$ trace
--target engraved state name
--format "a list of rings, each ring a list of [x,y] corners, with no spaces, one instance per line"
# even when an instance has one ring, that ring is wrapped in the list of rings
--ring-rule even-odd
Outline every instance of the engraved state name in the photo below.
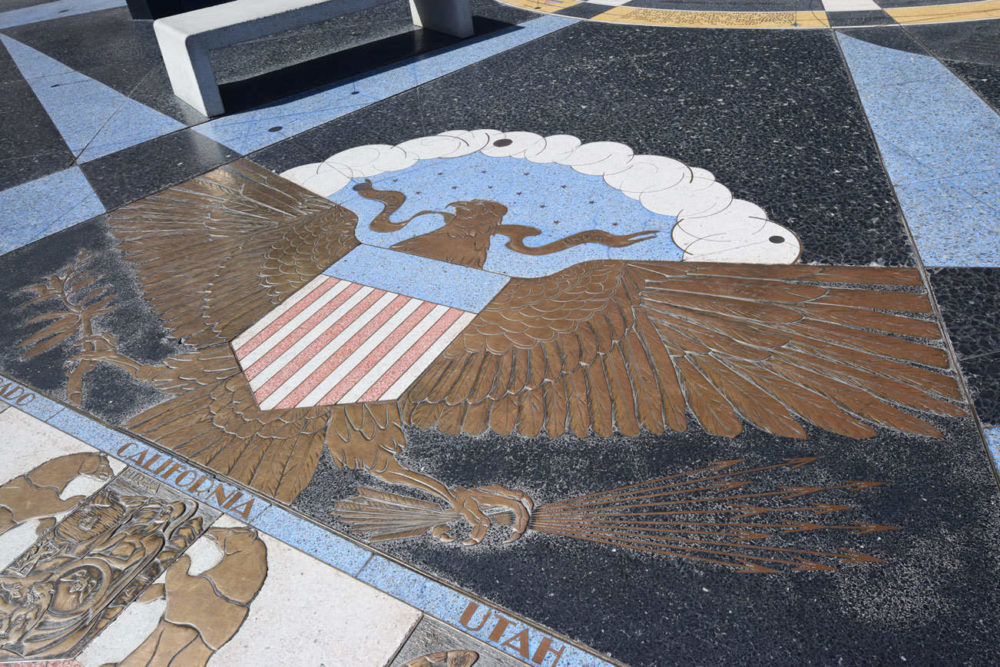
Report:
[[[11,381],[0,379],[0,397],[11,404],[23,407],[29,404],[36,398],[35,394],[27,390],[21,386]]]
[[[242,492],[234,487],[228,486],[211,476],[186,466],[166,455],[133,442],[124,445],[117,450],[118,458],[144,471],[155,479],[161,480],[195,497],[219,508],[241,516],[244,520],[248,520],[256,498],[244,496]]]
[[[469,633],[514,652],[525,660],[538,665],[547,665],[551,667],[557,665],[566,647],[556,644],[553,639],[540,633],[533,628],[506,617],[486,606],[480,613],[480,604],[471,601],[460,617],[460,623]]]

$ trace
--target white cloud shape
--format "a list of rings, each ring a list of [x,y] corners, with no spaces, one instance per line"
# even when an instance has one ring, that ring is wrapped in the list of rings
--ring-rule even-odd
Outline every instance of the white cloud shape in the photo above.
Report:
[[[649,211],[677,218],[670,238],[684,252],[683,261],[788,264],[796,262],[801,252],[800,241],[793,232],[769,219],[763,209],[753,203],[738,199],[707,170],[689,167],[674,159],[652,155],[637,155],[626,145],[615,142],[583,142],[570,135],[543,136],[528,132],[505,132],[489,129],[457,130],[409,140],[395,146],[377,144],[355,147],[336,154],[322,162],[302,165],[283,172],[282,176],[321,196],[330,197],[356,178],[369,178],[384,173],[406,169],[420,160],[460,157],[478,152],[490,157],[524,159],[534,162],[566,165],[583,174],[603,177],[606,184],[637,200]]]

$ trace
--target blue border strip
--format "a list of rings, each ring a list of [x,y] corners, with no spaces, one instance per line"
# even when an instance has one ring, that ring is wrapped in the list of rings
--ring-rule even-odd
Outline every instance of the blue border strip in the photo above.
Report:
[[[223,481],[205,471],[60,404],[17,382],[0,375],[0,400],[29,414],[144,473],[268,534],[289,545],[513,657],[532,665],[571,667],[594,667],[614,664],[553,636],[549,632],[396,563],[227,481]]]

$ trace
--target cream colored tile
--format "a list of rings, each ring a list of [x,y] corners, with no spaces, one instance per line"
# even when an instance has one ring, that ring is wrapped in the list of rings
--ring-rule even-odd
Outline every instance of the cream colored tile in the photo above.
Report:
[[[262,533],[268,552],[268,575],[265,584],[252,604],[249,617],[237,635],[216,654],[210,663],[212,667],[258,664],[335,665],[383,665],[388,663],[419,619],[420,612]]]
[[[0,516],[0,531],[13,518],[17,525],[10,527],[0,535],[0,569],[5,567],[35,542],[43,519],[53,518],[58,521],[107,482],[111,473],[117,473],[124,469],[124,465],[103,455],[84,443],[15,408],[9,408],[0,415]],[[104,461],[103,465],[94,460],[84,463],[84,473],[68,479],[56,479],[56,483],[66,483],[57,497],[51,491],[33,488],[14,479],[36,469],[41,465],[64,456],[83,453],[99,455]],[[46,482],[53,483],[52,474],[50,470]],[[34,510],[24,509],[30,505]]]
[[[850,11],[877,11],[881,9],[873,0],[822,0],[823,7],[827,12]]]
[[[84,452],[94,452],[98,450],[15,408],[11,408],[0,414],[0,484],[29,471],[44,462],[62,455]],[[116,473],[121,471],[125,466],[114,460],[112,467]]]
[[[97,667],[120,662],[141,644],[143,640],[155,631],[166,609],[166,599],[157,598],[145,601],[139,600],[129,605],[119,617],[86,646],[84,650],[76,659],[83,667]],[[152,585],[164,584],[165,575],[161,575]]]
[[[193,660],[194,655],[163,647],[194,647],[213,667],[267,664],[324,665],[385,665],[391,660],[420,618],[420,612],[262,533],[245,533],[246,526],[229,517],[222,517],[157,581],[166,587],[152,589],[144,600],[134,603],[83,651],[78,660],[86,667],[121,662],[135,651],[159,650],[153,662],[174,660],[178,665]],[[249,612],[241,626],[239,606],[216,599],[215,589],[226,592],[229,600],[250,599]],[[266,577],[257,592],[256,584],[264,570],[259,541],[266,547]],[[225,588],[237,582],[238,595]],[[142,662],[152,657],[144,653]],[[198,610],[211,609],[208,615]]]

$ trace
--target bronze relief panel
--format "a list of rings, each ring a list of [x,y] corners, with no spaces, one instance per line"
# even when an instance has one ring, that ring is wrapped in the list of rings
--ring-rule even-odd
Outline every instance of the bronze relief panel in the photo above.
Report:
[[[76,508],[0,574],[0,657],[8,659],[44,659],[71,657],[112,621],[154,581],[177,557],[201,535],[205,526],[219,516],[217,512],[130,469],[112,481],[85,503]]]

